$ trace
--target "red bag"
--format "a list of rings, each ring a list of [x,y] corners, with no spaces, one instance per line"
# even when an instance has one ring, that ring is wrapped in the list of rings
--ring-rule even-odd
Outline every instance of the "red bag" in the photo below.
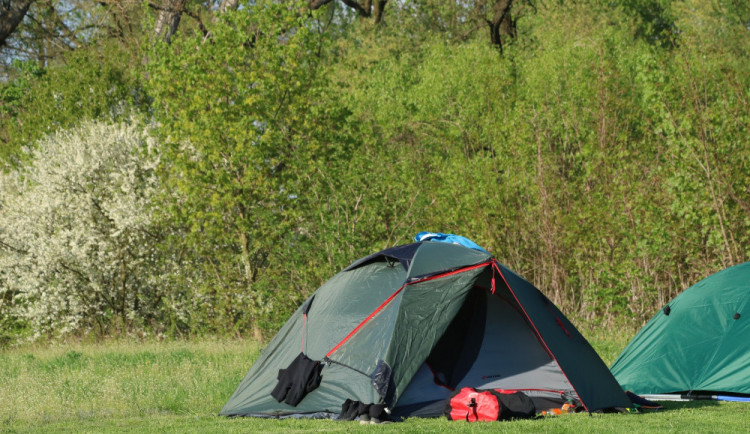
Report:
[[[480,421],[497,421],[518,418],[530,418],[535,416],[536,410],[534,404],[528,396],[520,392],[510,393],[503,393],[493,390],[479,390],[469,387],[465,387],[453,393],[449,400],[444,412],[449,420],[463,420],[471,422]]]

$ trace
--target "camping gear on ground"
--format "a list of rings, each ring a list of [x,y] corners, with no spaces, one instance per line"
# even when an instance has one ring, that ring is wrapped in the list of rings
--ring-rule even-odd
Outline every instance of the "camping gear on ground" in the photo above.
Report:
[[[388,418],[384,404],[365,404],[358,401],[347,399],[343,404],[338,417],[339,420],[346,420],[350,421],[358,418],[362,422],[370,422],[377,423]]]
[[[444,412],[447,418],[451,420],[474,422],[479,421],[497,421],[532,418],[536,416],[536,408],[532,400],[522,392],[490,389],[485,390],[465,387],[451,394]]]
[[[570,400],[561,406],[563,407],[543,410],[539,413],[539,416],[554,416],[563,414],[572,413],[583,411],[582,407],[578,406]],[[630,409],[625,410],[631,410]]]
[[[718,396],[737,399],[750,397],[750,296],[750,262],[725,269],[701,281],[685,290],[660,310],[635,336],[612,365],[611,371],[624,389],[630,390],[645,398],[653,400],[664,400],[672,393],[674,399],[693,399],[698,396]]]
[[[263,351],[219,414],[227,416],[287,417],[340,417],[362,418],[376,410],[380,417],[441,416],[451,393],[464,387],[519,390],[531,399],[538,410],[557,408],[569,400],[580,402],[583,410],[592,411],[631,406],[630,401],[595,351],[552,302],[527,281],[481,250],[437,240],[396,246],[358,260],[329,280],[301,305]],[[295,405],[279,401],[270,394],[279,383],[279,370],[287,368],[300,353],[322,365],[321,382]],[[302,389],[301,385],[286,384],[291,388]]]

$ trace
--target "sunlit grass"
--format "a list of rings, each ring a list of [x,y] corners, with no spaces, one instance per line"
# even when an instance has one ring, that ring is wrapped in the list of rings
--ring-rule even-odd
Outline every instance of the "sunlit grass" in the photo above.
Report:
[[[533,420],[496,423],[475,423],[449,422],[445,419],[410,419],[404,422],[374,426],[362,426],[356,422],[340,422],[328,420],[284,420],[243,418],[229,419],[216,416],[259,354],[259,345],[252,342],[233,340],[203,340],[199,341],[143,342],[114,341],[96,344],[61,344],[46,346],[30,346],[0,351],[0,431],[19,432],[258,432],[272,431],[307,432],[395,431],[402,432],[650,432],[747,432],[747,422],[750,418],[750,404],[705,401],[668,404],[664,411],[642,414],[572,414]],[[582,329],[608,364],[615,357],[629,339],[615,331]]]
[[[178,415],[214,416],[222,407],[259,353],[258,345],[250,342],[232,341],[199,341],[195,342],[144,343],[114,342],[102,344],[77,344],[7,350],[0,354],[0,420],[3,424],[21,422],[43,424],[60,421],[72,421],[105,418],[138,417],[169,414]]]

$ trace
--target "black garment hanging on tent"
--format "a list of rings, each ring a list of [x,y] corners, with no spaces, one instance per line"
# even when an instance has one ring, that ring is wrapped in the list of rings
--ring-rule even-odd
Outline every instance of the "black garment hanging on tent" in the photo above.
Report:
[[[297,406],[307,394],[315,389],[320,385],[321,379],[321,371],[324,365],[317,361],[308,358],[304,353],[300,353],[291,363],[286,369],[280,369],[277,377],[279,381],[271,393],[272,397],[279,402],[283,401],[287,404],[293,406]]]

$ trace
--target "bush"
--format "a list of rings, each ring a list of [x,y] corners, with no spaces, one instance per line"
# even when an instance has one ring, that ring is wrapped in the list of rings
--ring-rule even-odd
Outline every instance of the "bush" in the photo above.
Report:
[[[158,162],[154,140],[149,137],[146,126],[132,119],[120,124],[86,122],[77,128],[57,133],[42,140],[34,151],[28,151],[30,165],[0,177],[0,316],[5,323],[27,324],[35,336],[95,331],[105,333],[115,327],[130,327],[153,318],[161,302],[161,294],[156,288],[153,268],[157,237],[151,231],[150,201],[160,183],[153,172]]]

